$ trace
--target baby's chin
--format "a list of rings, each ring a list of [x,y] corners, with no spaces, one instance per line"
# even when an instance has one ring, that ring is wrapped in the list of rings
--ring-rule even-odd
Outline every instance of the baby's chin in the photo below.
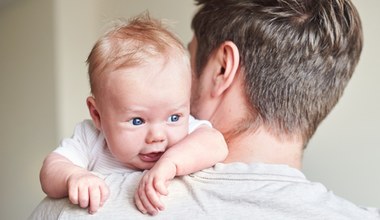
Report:
[[[134,170],[140,171],[149,170],[154,166],[156,162],[147,162],[141,161],[140,163],[136,164],[133,166],[127,166],[130,168]]]
[[[154,166],[158,159],[153,161],[146,161],[142,160],[140,157],[136,157],[130,161],[124,162],[120,159],[119,160],[126,168],[134,170],[139,171],[149,170]]]

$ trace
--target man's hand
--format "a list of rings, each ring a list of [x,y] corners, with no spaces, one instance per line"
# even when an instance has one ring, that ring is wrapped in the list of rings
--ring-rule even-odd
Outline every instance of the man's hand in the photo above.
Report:
[[[91,214],[95,213],[100,207],[102,207],[109,195],[109,190],[106,184],[102,179],[88,171],[81,172],[76,172],[70,175],[67,181],[68,193],[70,201],[74,204],[78,204],[82,208],[88,208],[88,212]]]
[[[156,215],[160,211],[164,210],[164,205],[160,199],[161,195],[168,196],[168,192],[167,188],[170,180],[172,180],[176,175],[176,165],[169,160],[165,158],[161,158],[153,167],[153,168],[146,172],[141,179],[137,190],[135,194],[135,203],[137,207],[141,212],[145,214]]]

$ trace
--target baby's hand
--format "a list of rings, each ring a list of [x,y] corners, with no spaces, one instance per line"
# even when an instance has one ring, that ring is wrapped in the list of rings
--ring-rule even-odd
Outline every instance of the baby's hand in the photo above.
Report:
[[[105,202],[109,195],[109,191],[108,187],[104,181],[104,180],[95,175],[90,172],[86,171],[87,172],[78,172],[70,175],[67,181],[68,192],[70,201],[74,204],[78,204],[82,208],[88,208],[88,212],[91,214],[95,213]]]
[[[161,194],[167,196],[168,192],[167,187],[169,182],[168,181],[174,178],[176,174],[176,168],[175,164],[170,161],[166,159],[160,159],[153,167],[153,168],[146,172],[141,179],[137,190],[135,194],[135,203],[137,207],[141,212],[145,214],[156,215],[160,211],[164,210],[164,206],[160,199]]]

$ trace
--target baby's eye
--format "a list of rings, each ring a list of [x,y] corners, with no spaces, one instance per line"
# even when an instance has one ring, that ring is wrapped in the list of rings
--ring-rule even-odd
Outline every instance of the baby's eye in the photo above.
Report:
[[[134,125],[139,126],[137,125],[142,125],[144,122],[145,121],[141,118],[135,117],[137,118],[132,118],[129,122],[133,124]]]
[[[169,122],[176,122],[180,119],[180,115],[178,114],[175,114],[171,115],[168,119]]]

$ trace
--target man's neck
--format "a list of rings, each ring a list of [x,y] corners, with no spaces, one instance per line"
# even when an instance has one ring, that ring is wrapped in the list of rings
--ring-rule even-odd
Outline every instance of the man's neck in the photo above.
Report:
[[[255,131],[257,132],[241,135],[229,141],[228,145],[229,147],[229,152],[228,156],[224,162],[227,163],[235,162],[254,163],[281,164],[288,165],[292,167],[297,169],[301,169],[302,163],[302,145],[296,141],[280,140],[275,137],[268,132],[262,129]]]
[[[245,91],[240,80],[235,80],[228,90],[222,95],[210,101],[211,108],[214,109],[213,113],[208,119],[213,125],[217,129],[223,133],[228,142],[229,152],[228,156],[225,161],[227,163],[234,162],[255,163],[282,164],[288,165],[301,170],[303,148],[301,142],[297,140],[285,139],[279,139],[261,125],[253,126],[251,129],[248,125],[248,130],[242,131],[244,134],[230,136],[229,133],[238,127],[245,121],[244,118],[249,116],[248,112],[252,112],[252,110],[246,107],[250,105],[245,98]]]

